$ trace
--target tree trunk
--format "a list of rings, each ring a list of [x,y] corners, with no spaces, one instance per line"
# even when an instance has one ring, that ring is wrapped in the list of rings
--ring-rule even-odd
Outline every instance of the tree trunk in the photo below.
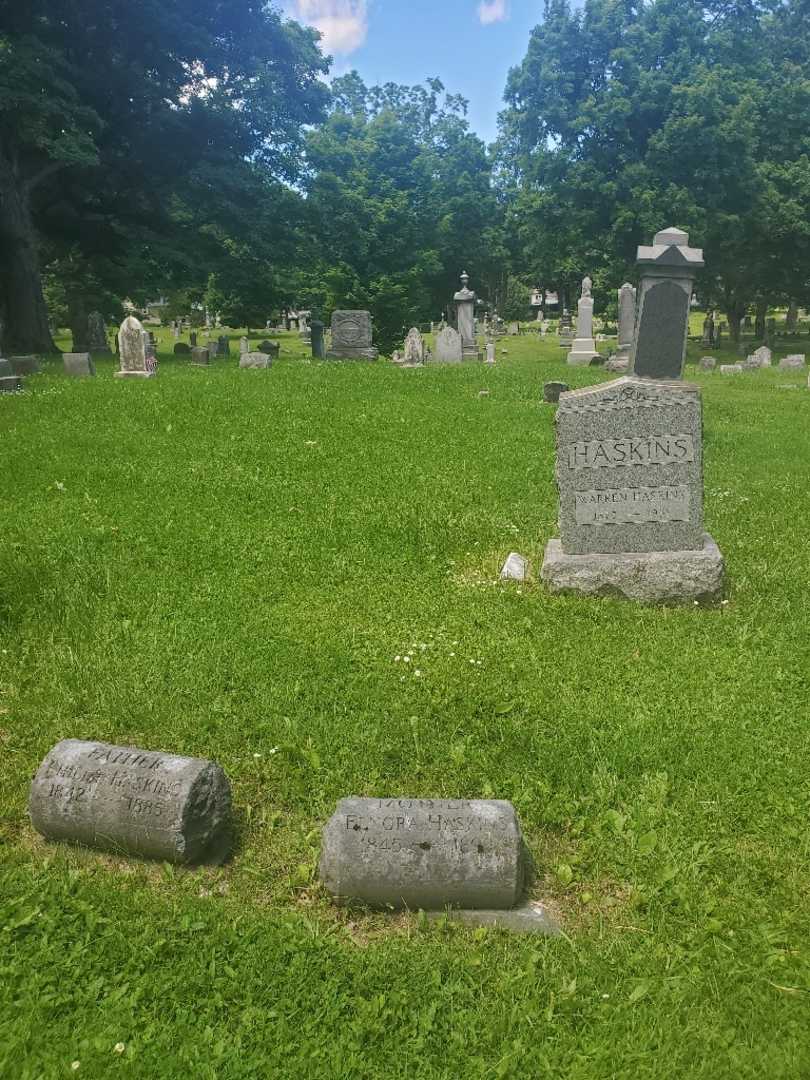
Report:
[[[796,329],[798,320],[798,305],[796,301],[791,300],[788,309],[786,317],[786,330],[790,333],[794,333]]]
[[[764,341],[766,332],[766,319],[768,307],[767,301],[763,300],[758,300],[756,304],[756,313],[754,335],[756,341]]]
[[[739,343],[740,339],[741,324],[744,316],[744,312],[739,305],[730,305],[726,313],[729,325],[730,335],[735,345]]]
[[[5,255],[3,269],[0,275],[0,304],[5,314],[4,347],[8,354],[48,353],[57,351],[49,328],[47,311],[42,289],[37,239],[31,215],[29,191],[12,162],[0,153],[0,241]]]

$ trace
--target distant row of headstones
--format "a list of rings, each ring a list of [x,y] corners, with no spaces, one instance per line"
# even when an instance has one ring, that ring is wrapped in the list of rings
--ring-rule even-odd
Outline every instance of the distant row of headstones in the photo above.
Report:
[[[540,904],[520,906],[528,883],[529,860],[513,804],[501,800],[349,798],[342,799],[323,830],[318,877],[336,902],[357,901],[378,909],[458,912],[481,923],[544,933],[558,933],[556,924]],[[222,768],[212,761],[70,738],[55,745],[42,762],[31,784],[28,813],[35,830],[50,840],[78,843],[125,856],[143,857],[178,864],[220,864],[233,852],[231,785]]]

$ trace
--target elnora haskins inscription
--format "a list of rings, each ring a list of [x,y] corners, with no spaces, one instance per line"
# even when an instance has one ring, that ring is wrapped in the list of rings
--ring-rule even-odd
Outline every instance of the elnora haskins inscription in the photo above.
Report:
[[[33,827],[48,839],[77,842],[110,851],[179,863],[222,862],[229,852],[231,841],[231,797],[229,781],[220,767],[211,761],[95,742],[65,740],[57,744],[44,759],[32,783],[29,800],[29,811]]]
[[[358,900],[378,908],[439,910],[448,906],[475,909],[506,909],[514,907],[522,895],[525,873],[522,836],[513,806],[508,802],[493,800],[401,799],[351,798],[342,799],[324,830],[319,874],[327,890],[338,900]]]

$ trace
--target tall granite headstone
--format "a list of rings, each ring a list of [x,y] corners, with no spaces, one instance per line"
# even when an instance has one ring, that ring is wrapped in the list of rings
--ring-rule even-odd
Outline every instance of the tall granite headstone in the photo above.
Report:
[[[637,260],[643,271],[639,291],[637,332],[631,357],[630,372],[641,377],[664,379],[681,379],[685,360],[693,280],[698,270],[704,266],[703,250],[688,247],[688,234],[678,229],[670,228],[657,233],[651,246],[638,247]]]
[[[583,279],[581,297],[578,303],[577,334],[567,359],[568,364],[574,366],[587,366],[600,357],[593,337],[593,316],[592,279],[587,276]]]
[[[461,336],[453,327],[447,326],[436,335],[434,361],[440,363],[461,363],[463,357]]]
[[[324,337],[324,323],[318,319],[313,319],[310,324],[311,344],[312,357],[315,359],[324,360],[326,356]]]
[[[702,408],[700,387],[693,384],[625,376],[615,381],[562,394],[556,418],[560,538],[549,542],[541,575],[553,592],[570,591],[593,595],[616,595],[649,602],[682,602],[715,598],[723,588],[723,559],[713,540],[703,531]]]
[[[631,283],[625,283],[618,291],[618,309],[619,313],[618,326],[618,351],[612,359],[629,363],[634,339],[636,315],[636,289]]]
[[[209,349],[205,347],[194,346],[191,350],[191,363],[193,366],[208,367],[211,359]]]
[[[88,338],[88,348],[91,355],[111,355],[104,319],[100,312],[94,311],[89,313],[87,322]]]
[[[29,812],[33,827],[48,839],[70,841],[126,855],[134,855],[176,863],[222,862],[231,850],[231,795],[229,782],[221,767],[211,761],[69,738],[56,744],[43,761],[30,787]]]
[[[331,325],[332,335],[331,346],[327,353],[327,360],[376,360],[379,354],[372,342],[372,321],[370,313],[364,310],[339,310],[333,312]]]
[[[148,361],[146,347],[146,334],[142,325],[134,316],[129,316],[122,322],[118,335],[118,347],[120,363],[120,370],[114,373],[117,378],[149,378],[155,376],[155,370]]]
[[[461,337],[463,360],[481,360],[477,345],[475,331],[475,315],[476,293],[468,288],[469,282],[469,275],[464,271],[461,276],[462,287],[454,296],[454,302],[456,310],[457,329]]]

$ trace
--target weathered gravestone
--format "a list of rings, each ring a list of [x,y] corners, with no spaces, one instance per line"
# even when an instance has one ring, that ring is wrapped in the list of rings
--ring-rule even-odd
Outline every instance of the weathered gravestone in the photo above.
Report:
[[[320,865],[320,878],[334,899],[360,901],[377,908],[440,910],[448,906],[469,909],[510,909],[521,897],[525,876],[524,850],[520,828],[513,806],[509,802],[490,800],[404,799],[350,798],[343,799],[324,829]]]
[[[173,348],[173,353],[178,356],[183,355],[189,355],[191,352],[191,346],[185,342],[177,341]]]
[[[805,354],[792,354],[781,359],[779,363],[779,370],[789,370],[802,369],[805,367],[806,359]]]
[[[518,322],[513,321],[508,324],[508,336],[519,336],[520,330]]]
[[[628,366],[633,344],[635,329],[636,307],[636,290],[631,283],[625,283],[618,291],[618,309],[619,313],[618,326],[618,350],[612,359],[616,361],[626,361]]]
[[[745,369],[743,364],[737,363],[736,364],[726,365],[721,365],[719,369],[720,373],[726,375],[743,373]]]
[[[250,351],[248,338],[244,336],[240,338],[239,347],[240,355],[246,353]]]
[[[348,359],[353,360],[377,360],[379,353],[372,343],[372,320],[369,312],[362,310],[340,310],[333,312],[331,325],[332,333],[331,346],[327,353],[327,359],[332,360]]]
[[[189,342],[191,347],[193,348],[197,347],[197,331],[191,331],[189,335]]]
[[[195,346],[191,350],[191,364],[194,366],[209,367],[211,358],[208,348]]]
[[[220,357],[225,357],[230,356],[230,340],[227,335],[222,335],[217,338],[216,349],[216,355]]]
[[[745,362],[745,367],[749,369],[755,369],[769,367],[772,365],[773,355],[771,349],[766,346],[762,346],[749,355]]]
[[[208,351],[210,360],[214,360],[218,354],[218,342],[210,340],[206,343],[206,347]]]
[[[318,319],[314,319],[310,324],[311,344],[311,352],[314,359],[324,360],[326,357],[326,353],[324,337],[324,323]]]
[[[70,841],[110,851],[179,863],[222,862],[231,848],[231,795],[229,782],[221,767],[211,761],[81,740],[65,740],[55,745],[42,763],[32,783],[29,798],[29,812],[34,828],[48,839]]]
[[[558,334],[560,341],[560,347],[566,348],[570,346],[574,338],[573,319],[571,313],[565,308],[560,319],[558,329]]]
[[[262,352],[241,353],[239,367],[243,369],[267,369],[271,367],[273,359],[269,354]]]
[[[0,393],[14,393],[23,390],[23,382],[21,377],[15,374],[8,359],[0,358]]]
[[[699,386],[675,381],[654,381],[627,376],[608,383],[562,394],[556,418],[560,538],[549,542],[541,575],[553,592],[570,591],[593,595],[616,595],[647,602],[683,602],[715,598],[723,586],[723,559],[713,540],[703,531],[702,406]]]
[[[10,363],[14,374],[18,376],[27,376],[40,373],[41,369],[37,357],[32,355],[10,356]]]
[[[96,372],[90,353],[87,352],[83,353],[63,353],[63,359],[64,371],[68,376],[75,377],[90,377],[95,376]]]
[[[562,393],[568,392],[569,388],[568,384],[556,381],[551,381],[544,384],[543,396],[545,403],[558,403]]]
[[[155,371],[147,356],[146,347],[146,334],[139,320],[132,316],[128,316],[122,323],[118,335],[118,347],[120,363],[120,370],[114,373],[115,377],[122,378],[149,378],[155,376]]]
[[[692,287],[695,275],[704,265],[702,250],[688,247],[688,233],[670,228],[657,233],[651,247],[642,246],[638,248],[637,261],[643,269],[639,292],[639,307],[637,331],[631,356],[630,371],[637,376],[662,379],[681,379],[685,360]]]
[[[105,323],[103,317],[99,311],[93,311],[88,314],[87,325],[88,347],[91,354],[102,355],[111,355]]]
[[[699,369],[705,371],[714,370],[716,366],[717,362],[715,358],[706,356],[699,361]]]
[[[489,365],[494,365],[496,362],[496,347],[494,342],[487,342],[485,348],[485,363]]]
[[[461,335],[453,328],[448,326],[441,330],[436,337],[435,346],[435,362],[442,363],[461,363],[463,356]]]
[[[403,363],[408,366],[418,366],[423,364],[425,359],[425,347],[423,338],[418,328],[415,327],[410,329],[406,337],[404,345],[404,354]]]
[[[257,351],[264,353],[272,358],[278,358],[280,351],[280,343],[268,340],[263,340],[257,347]]]
[[[574,366],[587,366],[599,358],[593,335],[593,315],[592,280],[587,276],[583,279],[581,297],[578,303],[577,334],[567,358],[567,364]]]

